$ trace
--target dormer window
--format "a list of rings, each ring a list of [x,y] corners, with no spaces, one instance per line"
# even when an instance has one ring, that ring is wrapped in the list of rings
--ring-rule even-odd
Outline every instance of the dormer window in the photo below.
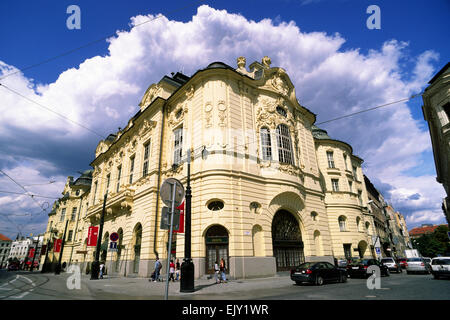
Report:
[[[287,117],[287,113],[285,109],[280,106],[277,106],[276,109],[277,113],[284,117]]]

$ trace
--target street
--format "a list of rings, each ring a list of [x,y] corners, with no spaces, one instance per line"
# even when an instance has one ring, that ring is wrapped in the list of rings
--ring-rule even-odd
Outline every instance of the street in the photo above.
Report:
[[[408,275],[404,272],[400,274],[392,274],[388,277],[381,277],[381,289],[371,290],[367,288],[365,279],[350,279],[345,283],[327,283],[322,286],[318,286],[306,284],[298,285],[291,281],[287,273],[280,274],[274,277],[261,279],[246,279],[232,280],[227,283],[215,284],[213,279],[200,279],[195,281],[196,292],[190,293],[180,293],[180,284],[171,282],[169,289],[169,300],[323,300],[450,300],[450,279],[435,280],[432,276],[419,274]],[[0,270],[0,300],[152,300],[164,300],[165,282],[149,282],[147,278],[106,278],[99,280],[90,280],[88,275],[82,275],[79,289],[69,289],[66,283],[71,274],[63,273],[59,275],[20,271],[16,272],[10,272]]]

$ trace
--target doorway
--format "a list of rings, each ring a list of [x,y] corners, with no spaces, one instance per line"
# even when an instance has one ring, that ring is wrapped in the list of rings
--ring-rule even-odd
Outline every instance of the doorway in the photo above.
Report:
[[[223,226],[215,225],[208,229],[205,239],[206,249],[206,261],[205,272],[208,274],[215,274],[214,266],[215,262],[219,263],[222,258],[224,259],[227,268],[229,271],[229,250],[228,252],[229,239],[227,230]]]

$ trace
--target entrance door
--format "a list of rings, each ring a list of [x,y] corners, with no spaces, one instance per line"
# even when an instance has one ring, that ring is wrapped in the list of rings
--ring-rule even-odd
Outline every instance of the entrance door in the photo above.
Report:
[[[138,273],[139,272],[140,254],[140,245],[135,245],[134,250],[134,267],[133,271],[134,273]]]
[[[292,214],[285,210],[280,210],[275,215],[272,224],[272,235],[273,251],[277,266],[277,271],[287,271],[297,266],[305,261],[303,249],[304,247],[298,222]]]
[[[220,226],[213,226],[207,231],[206,236],[206,261],[205,272],[208,274],[212,274],[215,272],[214,267],[215,262],[220,263],[220,259],[224,259],[227,269],[229,269],[228,243],[228,232],[224,227]]]

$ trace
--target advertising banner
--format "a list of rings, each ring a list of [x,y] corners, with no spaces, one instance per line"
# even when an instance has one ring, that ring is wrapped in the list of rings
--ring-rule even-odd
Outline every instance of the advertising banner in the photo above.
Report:
[[[88,229],[88,235],[87,246],[95,246],[97,245],[98,231],[98,226],[90,226]]]
[[[180,210],[180,214],[179,227],[177,230],[173,230],[173,233],[184,233],[184,201],[183,201],[180,206],[179,206],[175,208]]]
[[[55,241],[54,248],[54,252],[60,252],[61,250],[62,243],[62,239],[56,239]]]

